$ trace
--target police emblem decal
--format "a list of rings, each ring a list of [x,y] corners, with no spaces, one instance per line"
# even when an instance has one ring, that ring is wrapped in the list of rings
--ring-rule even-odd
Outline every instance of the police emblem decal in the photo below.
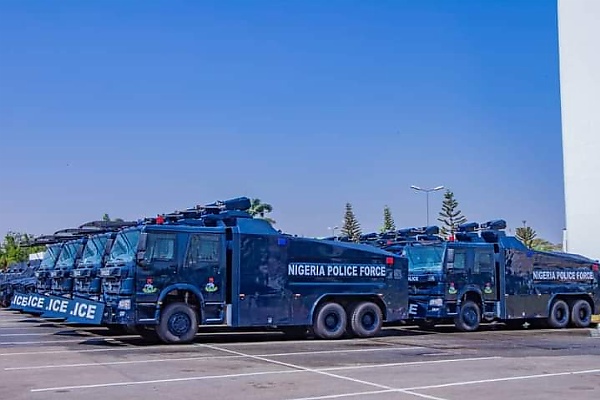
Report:
[[[205,286],[205,291],[206,291],[210,293],[215,292],[219,289],[218,288],[214,283],[214,279],[213,277],[209,277],[209,281],[208,282]]]
[[[146,279],[146,283],[144,286],[142,290],[144,293],[149,294],[156,292],[158,290],[157,288],[153,286],[153,280],[152,278],[148,278]]]

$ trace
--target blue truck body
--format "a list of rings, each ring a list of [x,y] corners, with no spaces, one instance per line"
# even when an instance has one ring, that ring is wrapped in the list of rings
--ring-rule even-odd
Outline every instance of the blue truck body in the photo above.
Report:
[[[440,231],[437,227],[430,227],[407,229],[395,239],[381,239],[365,238],[365,242],[400,254],[409,260],[409,321],[430,328],[438,324],[453,323],[460,331],[475,331],[481,322],[499,321],[516,325],[534,323],[555,328],[563,328],[569,326],[584,327],[600,322],[600,299],[598,262],[579,255],[555,252],[536,251],[528,248],[514,236],[507,236],[504,231],[506,224],[504,220],[494,220],[483,224],[469,223],[461,225],[451,241],[435,235]]]

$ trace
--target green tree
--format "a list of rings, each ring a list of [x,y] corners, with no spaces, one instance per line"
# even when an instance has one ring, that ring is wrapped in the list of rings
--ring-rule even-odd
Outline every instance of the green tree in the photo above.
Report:
[[[396,230],[396,228],[395,223],[390,209],[387,205],[384,207],[383,214],[383,225],[380,230],[382,233]]]
[[[531,241],[531,248],[535,250],[550,252],[553,251],[561,251],[562,249],[562,244],[555,244],[545,239],[540,238],[536,238]]]
[[[341,230],[342,235],[347,236],[351,241],[358,242],[361,234],[361,230],[360,225],[353,211],[351,203],[346,203],[344,220],[344,224]]]
[[[271,213],[273,209],[272,205],[268,203],[263,203],[259,198],[251,199],[251,206],[248,212],[251,215],[268,221],[269,223],[274,224],[277,222],[271,218],[266,216],[266,214]]]
[[[30,254],[43,250],[43,246],[26,247],[22,246],[29,243],[33,239],[32,235],[15,232],[8,232],[5,236],[1,245],[0,246],[0,269],[4,269],[11,264],[17,262],[27,261]]]
[[[438,220],[443,224],[440,228],[440,233],[446,237],[453,235],[459,225],[465,223],[467,219],[458,208],[458,201],[456,200],[453,192],[447,189],[445,193],[441,211],[439,212],[439,216]]]
[[[102,221],[107,222],[113,221],[114,222],[124,222],[124,220],[120,218],[111,219],[108,213],[104,213],[102,217]]]
[[[520,240],[525,246],[531,249],[533,248],[534,241],[537,237],[537,232],[531,227],[526,225],[526,221],[523,221],[523,227],[519,227],[515,229],[515,234],[516,238]]]

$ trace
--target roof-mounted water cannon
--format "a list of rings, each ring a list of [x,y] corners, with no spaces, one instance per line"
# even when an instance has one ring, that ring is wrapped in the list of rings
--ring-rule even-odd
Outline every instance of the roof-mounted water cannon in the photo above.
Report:
[[[205,205],[199,205],[182,210],[177,210],[171,213],[159,214],[155,217],[144,218],[141,223],[146,224],[183,224],[181,223],[209,226],[213,226],[221,220],[226,226],[234,225],[236,218],[252,218],[248,211],[251,207],[251,200],[247,197],[240,197],[223,201],[218,201]]]
[[[481,224],[481,230],[480,234],[482,239],[486,242],[491,243],[497,243],[500,237],[506,236],[506,233],[501,230],[506,229],[507,225],[506,221],[502,219],[498,219],[485,222],[486,223]]]
[[[480,226],[477,222],[469,222],[467,223],[461,224],[457,227],[457,231],[455,232],[454,237],[456,241],[469,242],[479,241],[479,236],[477,232]]]
[[[84,229],[89,228],[96,229],[99,231],[107,232],[111,232],[120,230],[124,228],[138,225],[138,222],[134,221],[109,221],[99,220],[97,221],[93,221],[87,222],[79,226],[79,228]]]

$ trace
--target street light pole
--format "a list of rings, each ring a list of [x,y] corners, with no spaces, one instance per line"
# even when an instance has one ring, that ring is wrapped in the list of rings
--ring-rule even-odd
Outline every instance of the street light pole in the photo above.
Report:
[[[332,230],[332,235],[334,239],[335,240],[336,240],[335,231],[337,228],[338,230],[338,226],[333,226],[335,227],[329,227],[328,229]]]
[[[424,189],[414,185],[411,185],[411,189],[413,189],[417,191],[421,191],[426,193],[426,217],[427,223],[426,221],[426,226],[429,226],[429,193],[431,192],[438,191],[445,188],[443,187],[445,186],[439,186],[432,188]]]

